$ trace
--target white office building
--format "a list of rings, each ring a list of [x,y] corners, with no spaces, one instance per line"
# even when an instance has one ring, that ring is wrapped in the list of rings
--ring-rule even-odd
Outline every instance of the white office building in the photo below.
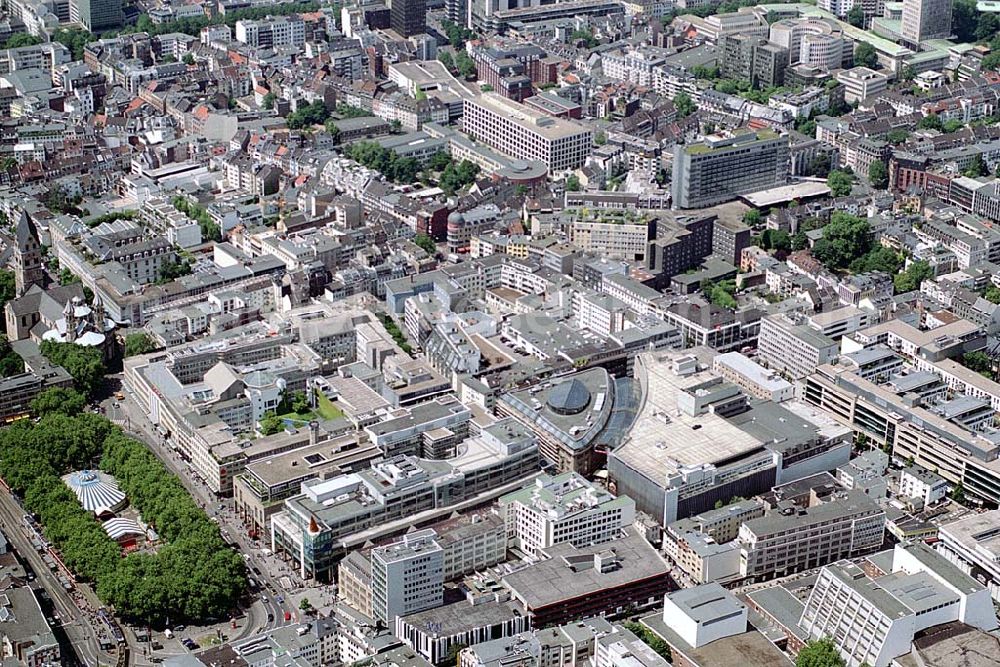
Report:
[[[635,516],[635,502],[627,496],[616,497],[596,486],[574,471],[552,477],[543,474],[537,478],[534,485],[500,498],[501,515],[505,518],[509,543],[527,554],[535,554],[556,544],[567,542],[579,547],[611,541],[621,535],[622,529],[632,524]]]
[[[395,618],[443,605],[444,579],[444,551],[437,541],[435,531],[428,529],[406,535],[398,542],[373,549],[371,555],[372,610],[375,618],[394,628]]]
[[[464,99],[463,129],[471,138],[483,142],[509,156],[524,160],[544,162],[552,173],[578,168],[583,165],[592,148],[593,134],[592,130],[581,124],[565,119],[552,117],[494,93],[485,93]]]
[[[848,667],[858,667],[864,663],[873,667],[889,667],[897,657],[909,653],[916,633],[938,625],[957,621],[987,631],[997,629],[997,620],[987,589],[960,571],[924,544],[897,544],[892,555],[891,572],[872,578],[858,565],[845,560],[823,568],[804,607],[799,624],[812,639],[832,637]]]

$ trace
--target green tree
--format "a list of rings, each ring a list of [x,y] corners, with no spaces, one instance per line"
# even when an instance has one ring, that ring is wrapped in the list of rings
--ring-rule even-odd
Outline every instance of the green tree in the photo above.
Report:
[[[831,190],[831,194],[835,197],[841,197],[849,195],[851,192],[854,178],[850,173],[840,170],[831,170],[827,178],[827,184]]]
[[[697,108],[690,95],[682,91],[677,94],[673,99],[673,102],[679,117],[684,118],[691,115]]]
[[[745,211],[743,217],[743,221],[747,226],[754,227],[758,226],[761,222],[762,218],[760,210],[755,209],[750,209]]]
[[[823,228],[823,237],[814,245],[813,252],[817,259],[829,268],[836,270],[846,268],[855,260],[867,254],[872,246],[872,236],[870,227],[867,220],[838,211],[832,214],[830,223]]]
[[[125,338],[125,348],[124,353],[126,357],[144,354],[151,352],[156,349],[156,345],[150,335],[144,332],[128,333]]]
[[[899,270],[903,260],[897,251],[876,243],[866,254],[852,261],[849,266],[849,270],[853,273],[862,273],[878,271],[893,275]]]
[[[868,173],[869,181],[874,188],[881,189],[886,189],[889,184],[889,179],[888,170],[885,163],[881,160],[874,160],[869,167]]]
[[[462,50],[458,51],[454,59],[455,65],[460,76],[466,79],[470,79],[476,76],[477,72],[475,63],[471,58],[466,51]]]
[[[857,66],[862,66],[874,69],[877,65],[877,53],[874,47],[870,44],[866,42],[859,42],[856,47],[854,53],[854,64]]]
[[[943,124],[940,118],[937,114],[932,113],[920,119],[917,124],[918,129],[943,130]]]
[[[326,121],[325,126],[325,130],[330,136],[332,141],[336,144],[340,142],[341,131],[335,120],[331,118]]]
[[[579,29],[572,32],[569,38],[571,43],[580,43],[583,48],[592,49],[600,44],[591,31]]]
[[[961,482],[957,482],[952,488],[949,494],[950,498],[954,501],[958,503],[964,503],[966,498],[963,485]]]
[[[302,598],[299,604],[299,609],[304,612],[308,612],[312,611],[313,607],[308,598]]]
[[[953,133],[958,131],[962,129],[965,125],[961,120],[955,119],[951,119],[943,122],[942,125],[942,131],[946,133]]]
[[[286,118],[286,124],[291,129],[300,129],[306,127],[323,124],[329,116],[329,112],[321,99],[308,104],[300,106]]]
[[[305,392],[303,391],[297,391],[292,395],[291,404],[291,408],[294,413],[301,415],[305,415],[311,411],[311,406]]]
[[[163,263],[160,268],[158,283],[163,284],[169,283],[178,278],[191,273],[191,266],[189,262],[185,260],[180,260],[176,261],[168,261]]]
[[[40,352],[52,363],[63,367],[73,379],[77,389],[89,397],[93,395],[103,381],[105,370],[101,349],[81,346],[74,343],[64,343],[45,340],[40,344]]]
[[[85,46],[96,39],[90,32],[78,27],[72,27],[70,28],[60,28],[52,34],[52,40],[60,43],[67,47],[71,52],[74,60],[82,60]]]
[[[860,4],[857,4],[849,10],[846,16],[848,23],[853,26],[859,28],[864,28],[865,19],[863,10]]]
[[[5,49],[12,49],[37,45],[42,43],[42,39],[33,35],[26,33],[17,33],[7,39],[3,47]]]
[[[0,377],[10,377],[24,372],[24,363],[21,357],[13,351],[6,335],[0,334]]]
[[[991,357],[983,351],[972,351],[964,354],[962,358],[962,363],[965,367],[990,379],[994,379],[995,374]]]
[[[86,406],[86,396],[72,389],[54,387],[41,392],[31,401],[30,406],[32,413],[39,417],[45,417],[51,414],[61,414],[72,417],[83,412]]]
[[[989,171],[985,163],[981,154],[976,154],[971,161],[968,167],[962,172],[964,176],[971,178],[977,178],[988,175]]]
[[[952,31],[960,42],[971,42],[981,40],[988,40],[990,36],[995,33],[990,33],[981,37],[977,35],[977,29],[978,25],[977,16],[979,13],[976,7],[976,0],[956,0],[953,4]],[[987,11],[983,14],[989,14]]]
[[[718,79],[720,75],[720,71],[717,66],[703,65],[696,65],[691,70],[692,75],[699,79],[706,80],[713,80]]]
[[[272,110],[276,101],[277,97],[274,92],[269,92],[264,95],[262,101],[262,107],[267,110]]]
[[[649,646],[652,650],[658,654],[668,662],[672,662],[672,656],[669,646],[664,640],[642,624],[632,621],[628,621],[622,624],[624,628],[631,632]]]
[[[897,293],[903,293],[917,290],[923,281],[934,277],[934,270],[927,261],[921,260],[911,263],[903,272],[894,276],[894,288]]]
[[[433,239],[426,234],[421,233],[414,236],[414,243],[424,250],[429,254],[433,256],[437,251],[436,245]]]
[[[75,275],[67,268],[62,268],[59,273],[59,282],[61,286],[69,285],[74,283],[81,282],[80,278]]]
[[[796,667],[845,667],[846,664],[838,649],[831,639],[824,638],[807,642],[796,658]]]
[[[565,182],[565,188],[567,192],[578,192],[581,188],[581,184],[579,179],[575,173],[568,176]]]
[[[269,411],[263,415],[259,422],[259,429],[262,435],[266,436],[276,434],[284,429],[284,422],[274,411]]]
[[[438,61],[444,65],[449,71],[453,72],[457,71],[455,63],[451,53],[447,51],[439,50],[437,57]]]
[[[766,250],[790,251],[792,249],[791,238],[788,232],[783,230],[778,230],[766,229],[758,238],[758,246]]]
[[[185,53],[182,59],[182,62],[187,65],[193,65],[195,62],[194,55],[191,53]]]
[[[607,134],[603,131],[600,130],[595,133],[594,137],[594,141],[595,145],[600,146],[604,146],[607,142]]]
[[[896,128],[889,131],[886,135],[886,141],[894,146],[902,144],[909,138],[910,134],[907,130],[900,128]]]
[[[992,284],[988,284],[982,293],[982,296],[987,300],[995,304],[1000,304],[1000,288]]]

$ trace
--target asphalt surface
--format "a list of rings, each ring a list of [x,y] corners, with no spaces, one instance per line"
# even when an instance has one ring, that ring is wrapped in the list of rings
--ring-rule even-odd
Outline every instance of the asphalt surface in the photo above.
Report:
[[[20,557],[34,572],[37,584],[44,588],[52,601],[54,612],[58,614],[61,626],[81,665],[115,664],[116,659],[100,649],[96,632],[89,615],[80,608],[47,565],[32,543],[31,530],[24,523],[24,512],[11,495],[5,490],[0,495],[0,525]],[[88,591],[85,586],[78,586],[78,591],[85,596]],[[70,664],[70,656],[62,656],[66,665]],[[97,601],[91,594],[86,597],[92,602]]]
[[[247,563],[248,575],[257,586],[250,592],[253,599],[246,610],[246,617],[238,619],[238,628],[234,632],[228,618],[214,626],[196,629],[186,629],[171,642],[160,640],[165,650],[154,654],[163,657],[171,654],[170,644],[175,643],[180,647],[179,638],[209,635],[217,628],[226,634],[231,641],[287,624],[298,622],[300,613],[294,603],[303,590],[314,589],[313,596],[318,598],[321,594],[317,587],[283,585],[282,579],[290,583],[299,580],[293,569],[269,552],[268,544],[250,538],[233,510],[232,500],[217,497],[191,468],[169,445],[148,420],[140,407],[126,392],[124,400],[110,398],[102,403],[108,417],[132,436],[141,441],[177,476],[192,496],[219,525],[222,535],[226,541],[237,546]],[[110,376],[112,381],[120,380],[119,376]],[[284,620],[287,612],[291,620]]]

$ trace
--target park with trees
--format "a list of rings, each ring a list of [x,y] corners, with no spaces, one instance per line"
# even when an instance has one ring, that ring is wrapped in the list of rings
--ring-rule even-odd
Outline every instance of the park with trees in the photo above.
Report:
[[[235,609],[247,586],[245,566],[239,554],[225,544],[216,525],[202,511],[181,484],[145,446],[127,436],[103,416],[82,411],[84,396],[70,390],[61,389],[44,391],[31,405],[40,417],[37,423],[23,419],[0,432],[0,474],[28,511],[40,522],[44,534],[79,581],[91,583],[100,599],[127,620],[162,627],[166,622],[195,621],[225,616]],[[136,552],[123,557],[119,545],[108,536],[92,513],[85,510],[60,476],[72,471],[96,467],[114,477],[144,521],[155,528],[163,542],[155,551]]]

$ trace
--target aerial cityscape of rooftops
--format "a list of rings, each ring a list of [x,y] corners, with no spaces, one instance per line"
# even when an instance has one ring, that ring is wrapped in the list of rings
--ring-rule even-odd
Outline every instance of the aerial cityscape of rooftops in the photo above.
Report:
[[[1000,0],[418,0],[0,0],[0,590],[0,667],[1000,667]]]

